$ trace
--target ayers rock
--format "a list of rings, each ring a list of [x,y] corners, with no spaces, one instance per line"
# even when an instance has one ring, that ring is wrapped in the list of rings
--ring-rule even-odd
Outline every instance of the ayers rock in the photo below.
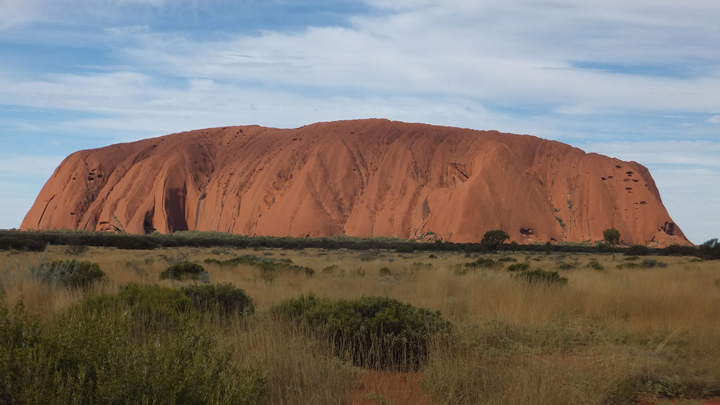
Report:
[[[579,242],[603,240],[603,230],[613,226],[619,230],[624,243],[653,245],[690,244],[665,209],[649,171],[641,165],[583,151],[565,144],[528,136],[373,119],[319,123],[295,129],[278,129],[255,126],[228,127],[197,130],[73,153],[53,173],[23,221],[21,229],[50,229],[121,230],[129,233],[170,232],[185,230],[216,231],[250,235],[317,237],[337,235],[419,238],[435,237],[452,242],[477,242],[487,230],[503,229],[518,243],[554,241]]]

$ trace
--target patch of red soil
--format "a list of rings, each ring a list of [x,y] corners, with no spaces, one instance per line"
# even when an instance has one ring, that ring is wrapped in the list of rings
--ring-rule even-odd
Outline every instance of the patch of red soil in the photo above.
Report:
[[[419,373],[413,373],[389,372],[368,370],[361,375],[360,382],[349,392],[349,403],[359,405],[375,405],[379,404],[386,405],[399,405],[403,404],[424,405],[431,403],[426,395],[421,391],[419,384]]]

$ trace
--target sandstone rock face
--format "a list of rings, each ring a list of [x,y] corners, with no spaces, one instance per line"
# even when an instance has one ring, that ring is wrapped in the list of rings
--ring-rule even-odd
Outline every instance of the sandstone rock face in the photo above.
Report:
[[[295,129],[275,129],[256,126],[228,127],[192,131],[74,153],[64,160],[48,181],[22,223],[21,229],[50,229],[121,230],[129,233],[168,232],[183,230],[216,231],[250,235],[313,237],[338,235],[420,238],[430,235],[451,242],[476,242],[490,229],[503,229],[518,243],[554,241],[580,242],[602,240],[604,230],[613,226],[620,231],[624,243],[657,245],[690,244],[664,208],[651,174],[642,165],[584,152],[562,143],[527,136],[379,120],[358,120],[314,124]]]

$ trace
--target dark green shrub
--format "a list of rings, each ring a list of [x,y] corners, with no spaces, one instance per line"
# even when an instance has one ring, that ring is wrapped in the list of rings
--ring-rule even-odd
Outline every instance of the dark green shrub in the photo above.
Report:
[[[396,253],[413,253],[415,250],[413,245],[409,243],[408,243],[400,245],[395,249]]]
[[[545,271],[541,269],[537,269],[530,271],[525,271],[515,275],[514,277],[520,280],[533,284],[559,285],[563,285],[567,284],[567,278],[561,277],[558,272],[552,271]]]
[[[562,262],[558,264],[557,268],[560,270],[567,270],[574,269],[576,266],[574,264]]]
[[[382,369],[415,369],[427,359],[430,337],[437,333],[449,331],[450,323],[443,320],[438,312],[433,313],[426,309],[415,307],[390,298],[374,297],[367,297],[351,300],[323,300],[311,295],[285,301],[274,308],[272,312],[295,321],[330,340],[333,344],[335,354],[358,366]]]
[[[188,280],[200,280],[205,282],[209,282],[209,274],[200,264],[191,262],[183,262],[172,265],[160,274],[160,279]]]
[[[627,258],[626,256],[624,260],[629,261],[634,261],[639,259],[639,256],[628,256]]]
[[[512,257],[508,256],[506,257],[502,257],[497,260],[499,262],[505,263],[506,262],[517,262],[517,259],[516,259]]]
[[[306,313],[311,309],[319,305],[323,301],[311,293],[310,294],[301,296],[297,298],[287,300],[271,308],[271,313],[274,315],[292,320],[297,322],[301,322]]]
[[[650,254],[650,248],[646,246],[642,245],[633,245],[625,249],[624,255],[627,256],[646,256]]]
[[[386,277],[391,275],[391,270],[387,267],[383,267],[379,269],[379,275],[383,277]]]
[[[188,286],[181,289],[182,293],[189,297],[192,301],[196,309],[203,311],[220,311],[224,316],[235,314],[248,315],[254,313],[254,306],[250,297],[242,290],[230,284],[220,284],[218,285],[200,285]]]
[[[666,262],[659,261],[655,259],[644,259],[642,262],[642,266],[646,268],[656,268],[654,267],[663,268],[667,266]]]
[[[47,264],[42,264],[31,269],[31,273],[42,282],[48,284],[60,284],[69,288],[80,289],[88,289],[95,283],[106,279],[105,273],[100,268],[98,264],[86,261],[68,260],[57,260]]]
[[[587,267],[591,268],[595,270],[603,270],[604,268],[600,263],[595,260],[591,260],[588,264]]]
[[[507,270],[511,272],[524,271],[529,270],[531,266],[527,263],[515,263],[509,266],[508,266]]]
[[[620,264],[616,265],[616,268],[619,269],[635,269],[641,266],[637,263],[631,262],[628,263]]]
[[[457,266],[455,270],[455,274],[460,275],[465,275],[468,271],[472,271],[480,269],[489,269],[497,267],[502,267],[501,263],[490,258],[480,257],[474,261]]]
[[[266,381],[257,371],[239,369],[231,360],[230,352],[219,350],[211,334],[196,324],[187,323],[182,329],[159,331],[135,328],[134,316],[129,316],[124,302],[114,301],[113,305],[87,308],[87,301],[82,301],[60,314],[56,315],[40,328],[35,320],[23,313],[22,305],[10,314],[0,299],[0,403],[7,404],[37,403],[42,404],[167,404],[171,403],[182,404],[249,404],[262,403],[267,392]]]
[[[82,302],[82,310],[100,315],[112,308],[121,308],[132,317],[134,328],[143,332],[150,331],[177,330],[189,317],[190,313],[193,309],[193,301],[178,289],[161,287],[156,285],[148,285],[130,284],[120,288],[117,294],[103,294],[91,297],[86,297]]]
[[[18,232],[10,231],[8,235],[2,236],[0,238],[0,250],[9,250],[32,251],[37,252],[46,250],[46,241],[24,237],[20,237]]]

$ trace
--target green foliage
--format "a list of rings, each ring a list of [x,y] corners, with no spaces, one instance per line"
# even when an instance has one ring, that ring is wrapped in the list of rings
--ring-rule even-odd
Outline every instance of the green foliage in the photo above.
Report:
[[[636,404],[644,401],[639,401],[640,394],[648,394],[653,397],[662,398],[672,398],[674,403],[678,399],[688,399],[708,397],[709,392],[705,386],[706,382],[692,376],[680,375],[665,371],[655,370],[644,370],[635,374],[627,376],[616,383],[606,394],[603,403],[608,404]]]
[[[267,390],[265,378],[256,371],[239,369],[231,360],[230,353],[219,349],[210,334],[197,324],[188,323],[181,329],[159,333],[135,328],[135,315],[128,316],[127,302],[115,299],[112,305],[88,308],[86,300],[57,315],[41,328],[36,320],[25,314],[20,301],[11,315],[0,299],[0,403],[15,404],[34,403],[51,404],[199,404],[253,404],[262,402]]]
[[[391,270],[387,267],[383,267],[379,269],[379,275],[383,277],[386,277],[391,275]]]
[[[550,255],[552,253],[553,249],[553,245],[548,241],[549,242],[546,242],[544,246],[545,246],[545,251],[546,255]]]
[[[587,267],[591,268],[595,270],[603,270],[604,268],[600,263],[595,260],[591,260],[588,264]]]
[[[631,262],[627,263],[621,264],[616,265],[616,268],[619,269],[635,269],[640,267],[641,266],[637,263]]]
[[[209,282],[209,274],[200,264],[192,262],[183,262],[172,265],[160,274],[160,279],[187,280],[200,280],[205,282]]]
[[[395,249],[396,253],[413,253],[415,249],[414,248],[413,244],[409,243],[408,243],[400,245]]]
[[[481,241],[481,244],[488,247],[491,250],[497,252],[499,246],[509,239],[509,235],[505,231],[501,230],[490,230],[485,233]]]
[[[191,299],[195,308],[202,311],[218,311],[226,316],[235,314],[248,315],[254,313],[254,306],[252,300],[244,291],[228,283],[227,284],[209,285],[198,285],[183,287],[180,291]]]
[[[526,263],[515,263],[509,266],[508,266],[507,270],[511,272],[524,271],[526,271],[530,269],[530,264]]]
[[[557,285],[561,286],[567,284],[567,278],[560,276],[558,272],[552,271],[545,271],[541,269],[537,269],[530,271],[526,271],[519,273],[514,276],[517,279],[527,282],[531,284],[544,284],[549,286],[553,285]]]
[[[502,263],[509,262],[517,262],[517,259],[516,259],[512,257],[508,256],[506,257],[502,257],[497,260],[497,261]]]
[[[646,268],[656,268],[654,267],[663,268],[667,266],[666,262],[659,261],[655,259],[644,259],[642,262],[642,266]]]
[[[607,229],[603,232],[603,238],[606,243],[611,246],[616,246],[620,241],[620,233],[617,229],[613,228]]]
[[[381,369],[415,369],[427,360],[429,340],[434,334],[449,331],[450,323],[442,319],[438,312],[433,313],[426,309],[415,307],[390,298],[374,297],[364,297],[352,300],[337,300],[319,299],[313,295],[288,300],[273,308],[272,312],[283,317],[288,318],[331,341],[336,354],[358,366]]]
[[[720,241],[716,238],[707,241],[699,246],[697,254],[699,257],[708,260],[720,260]]]
[[[11,232],[7,235],[0,236],[0,250],[8,250],[31,251],[37,252],[45,250],[47,244],[45,241],[25,236],[21,237],[17,235],[20,232]]]
[[[562,262],[558,264],[557,267],[560,270],[570,270],[576,268],[575,264]]]
[[[44,263],[30,268],[30,273],[40,281],[47,284],[59,284],[74,289],[87,289],[97,282],[100,282],[106,279],[106,275],[100,268],[98,264],[86,261],[68,260],[57,260],[48,264]]]
[[[624,255],[627,256],[646,256],[650,254],[650,248],[646,246],[642,245],[632,245],[625,250]]]
[[[265,281],[272,282],[280,273],[288,271],[299,273],[303,273],[309,277],[313,276],[315,272],[312,268],[304,266],[294,265],[290,259],[278,259],[270,257],[260,257],[253,255],[244,255],[242,256],[222,261],[215,259],[207,258],[204,263],[211,264],[216,264],[222,266],[232,266],[245,265],[254,267],[260,270],[261,276]]]

